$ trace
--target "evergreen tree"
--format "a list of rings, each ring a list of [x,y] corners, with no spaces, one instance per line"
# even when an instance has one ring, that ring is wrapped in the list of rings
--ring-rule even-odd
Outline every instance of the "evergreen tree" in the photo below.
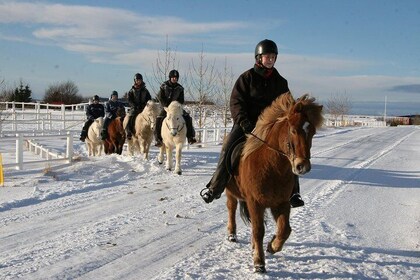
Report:
[[[20,102],[31,102],[32,100],[31,96],[32,92],[30,89],[28,84],[25,86],[24,86],[22,81],[21,80],[19,87],[16,88],[14,93],[13,100],[11,101]]]

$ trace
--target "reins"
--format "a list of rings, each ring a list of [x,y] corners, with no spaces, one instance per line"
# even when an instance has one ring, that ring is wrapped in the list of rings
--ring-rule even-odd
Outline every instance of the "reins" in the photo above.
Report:
[[[290,160],[292,154],[292,160],[296,159],[295,158],[294,146],[293,145],[293,150],[291,154],[290,134],[290,130],[288,130],[288,140],[286,144],[289,150],[289,155],[279,149],[272,146],[266,141],[262,139],[258,136],[251,132],[250,135],[262,142],[265,145],[270,149],[286,157]]]

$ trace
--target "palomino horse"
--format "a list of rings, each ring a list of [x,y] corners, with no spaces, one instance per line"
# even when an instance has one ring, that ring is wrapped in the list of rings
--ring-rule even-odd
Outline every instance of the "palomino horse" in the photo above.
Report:
[[[123,122],[125,115],[125,108],[119,108],[117,111],[117,117],[110,122],[107,129],[107,137],[104,141],[105,154],[109,154],[116,153],[120,155],[122,154],[124,144],[126,136],[123,126]]]
[[[183,109],[181,103],[174,101],[168,106],[164,108],[167,113],[167,117],[163,120],[161,132],[163,144],[160,148],[160,152],[158,158],[159,165],[163,163],[164,152],[166,149],[166,169],[171,171],[173,165],[172,152],[175,147],[176,151],[176,161],[175,168],[174,172],[180,175],[182,174],[181,167],[181,160],[182,150],[183,146],[186,141],[186,134],[187,130],[185,121],[183,115]]]
[[[88,156],[96,156],[96,155],[100,156],[102,152],[103,148],[103,142],[101,138],[101,132],[103,125],[103,121],[104,123],[103,117],[98,117],[100,118],[95,119],[93,123],[90,126],[88,130],[88,134],[86,140],[85,139],[87,149],[88,151]]]
[[[295,175],[302,175],[310,171],[311,167],[310,158],[310,151],[313,137],[317,128],[323,124],[322,106],[314,102],[316,100],[305,95],[295,101],[290,93],[286,93],[274,100],[272,104],[263,111],[259,118],[254,131],[246,140],[239,164],[227,186],[228,228],[229,240],[236,242],[236,224],[235,215],[239,199],[242,216],[252,223],[252,242],[254,266],[256,272],[265,273],[265,258],[263,248],[263,239],[265,231],[264,224],[264,213],[266,208],[270,208],[277,227],[276,233],[267,246],[267,251],[273,254],[281,250],[283,245],[291,233],[291,228],[289,223],[290,207],[289,199],[292,193],[295,182]]]
[[[137,115],[135,122],[135,133],[132,135],[132,139],[127,141],[128,143],[128,151],[131,156],[137,151],[143,154],[145,159],[148,160],[148,156],[151,143],[153,140],[154,131],[156,123],[156,119],[161,109],[160,105],[152,100],[149,100],[146,105],[144,109],[141,113]],[[123,125],[125,129],[128,123],[128,117],[125,117]]]

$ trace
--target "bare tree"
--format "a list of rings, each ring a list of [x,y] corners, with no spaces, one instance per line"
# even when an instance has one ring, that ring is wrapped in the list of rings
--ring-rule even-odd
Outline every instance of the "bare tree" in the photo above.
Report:
[[[216,92],[216,103],[220,110],[222,114],[222,118],[224,127],[227,127],[229,120],[230,102],[230,98],[234,82],[234,75],[232,69],[228,67],[227,58],[225,58],[224,69],[223,67],[223,72],[219,73],[218,78],[219,83]],[[226,136],[227,132],[226,130],[223,136]]]
[[[187,91],[194,102],[194,107],[197,114],[198,115],[194,116],[197,121],[198,127],[201,128],[205,125],[207,116],[206,111],[206,105],[211,104],[214,99],[216,83],[217,79],[217,74],[215,70],[215,61],[211,62],[206,61],[203,48],[198,56],[198,60],[196,63],[193,58],[189,69],[189,80],[190,82]],[[199,132],[198,141],[201,141],[201,134]]]
[[[156,61],[154,65],[152,65],[153,71],[153,76],[151,80],[147,78],[148,84],[153,92],[157,93],[161,84],[166,80],[167,80],[169,72],[173,69],[176,69],[176,66],[180,66],[176,59],[176,53],[169,46],[168,36],[166,36],[166,45],[164,50],[158,52]]]
[[[83,97],[78,94],[78,88],[73,81],[67,81],[65,82],[57,83],[49,86],[46,90],[45,94],[43,99],[45,103],[68,104],[75,104],[83,102]]]
[[[332,115],[334,118],[336,124],[338,120],[341,116],[341,123],[343,123],[344,119],[344,115],[348,115],[350,111],[351,107],[351,102],[348,96],[347,96],[345,92],[343,95],[331,95],[330,99],[326,101],[325,107],[326,113]]]

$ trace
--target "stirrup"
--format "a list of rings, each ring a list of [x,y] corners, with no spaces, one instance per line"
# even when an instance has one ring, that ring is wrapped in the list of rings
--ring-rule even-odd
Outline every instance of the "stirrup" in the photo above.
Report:
[[[202,198],[206,203],[211,203],[214,199],[213,193],[210,189],[206,188],[205,188],[200,191],[200,195]]]
[[[291,196],[290,201],[289,199],[292,208],[296,208],[299,207],[304,206],[304,202],[301,197],[299,193],[296,193]]]

